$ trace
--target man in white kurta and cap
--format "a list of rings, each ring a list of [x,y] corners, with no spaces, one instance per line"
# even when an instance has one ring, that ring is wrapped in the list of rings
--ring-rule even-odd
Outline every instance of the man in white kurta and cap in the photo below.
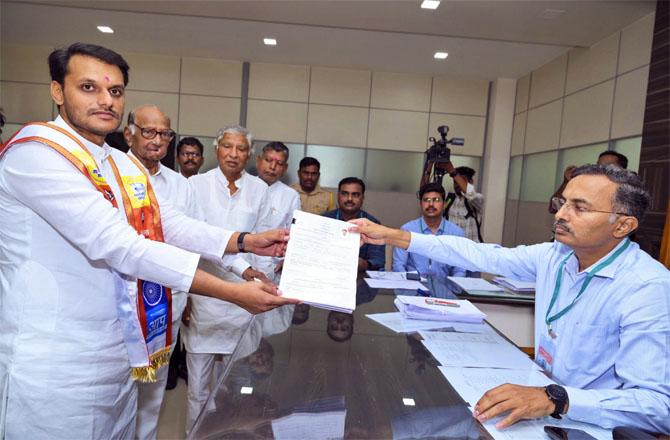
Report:
[[[51,95],[59,110],[59,117],[51,123],[30,123],[9,140],[0,153],[0,322],[0,437],[11,439],[133,438],[138,391],[133,378],[151,380],[170,349],[170,289],[198,293],[231,301],[253,312],[262,312],[291,301],[276,296],[274,286],[258,283],[230,284],[196,268],[201,255],[218,262],[225,253],[241,249],[273,255],[282,249],[286,236],[280,231],[251,235],[232,233],[197,222],[168,207],[159,207],[147,176],[126,154],[110,148],[103,139],[120,125],[124,107],[128,66],[121,56],[103,47],[78,43],[50,54]]]
[[[161,206],[171,205],[175,209],[192,218],[195,214],[195,206],[191,190],[186,178],[179,173],[161,164],[161,160],[166,156],[169,144],[175,136],[175,132],[171,129],[170,119],[156,106],[144,105],[128,113],[128,123],[124,131],[124,137],[130,148],[128,154],[139,162],[145,169]],[[136,438],[140,440],[157,438],[159,413],[165,392],[168,374],[168,364],[157,370],[157,382],[140,383],[138,387],[138,405]],[[177,341],[181,318],[187,299],[187,292],[172,290],[172,324],[171,353],[173,352]]]
[[[268,186],[258,178],[245,172],[245,166],[251,154],[252,136],[245,128],[238,125],[230,125],[219,130],[214,143],[219,166],[205,173],[191,177],[188,182],[192,187],[200,219],[210,224],[224,228],[236,228],[241,231],[256,231],[268,229],[266,222],[270,219],[270,206],[268,202]],[[215,373],[215,361],[223,355],[230,355],[252,315],[236,305],[193,296],[191,300],[190,325],[184,335],[187,356],[188,382],[186,430],[190,429],[210,393],[210,384]],[[228,281],[239,282],[266,278],[265,274],[251,267],[250,260],[237,256],[232,265],[232,271],[225,271],[219,266],[203,261],[201,268]]]

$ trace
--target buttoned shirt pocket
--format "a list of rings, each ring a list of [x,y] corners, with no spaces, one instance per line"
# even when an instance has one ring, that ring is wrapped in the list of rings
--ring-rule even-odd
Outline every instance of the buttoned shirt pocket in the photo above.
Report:
[[[609,334],[610,326],[576,323],[569,329],[565,329],[559,337],[564,339],[562,345],[563,349],[559,351],[556,362],[561,365],[570,378],[570,384],[582,387],[588,385],[588,378],[598,377],[606,371],[595,371],[606,365],[612,365],[614,360],[602,359],[604,352],[603,347],[610,347],[618,344],[614,334]]]

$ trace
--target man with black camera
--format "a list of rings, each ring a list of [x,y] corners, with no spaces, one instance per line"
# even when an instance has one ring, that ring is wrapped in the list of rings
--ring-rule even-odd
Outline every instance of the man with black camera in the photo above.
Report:
[[[455,168],[450,161],[447,165],[447,170],[452,178],[455,192],[450,192],[447,196],[445,202],[445,218],[463,229],[466,237],[476,242],[484,242],[481,233],[481,222],[484,202],[484,198],[482,194],[477,192],[473,184],[473,177],[476,171],[470,167],[462,166]]]

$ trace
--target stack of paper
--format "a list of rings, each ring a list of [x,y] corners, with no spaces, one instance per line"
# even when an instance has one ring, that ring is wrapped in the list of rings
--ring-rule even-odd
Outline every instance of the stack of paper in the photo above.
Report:
[[[481,323],[487,316],[467,300],[447,300],[435,298],[429,298],[417,296],[408,296],[398,295],[395,300],[394,303],[398,309],[405,317],[413,319],[463,322]]]
[[[478,368],[446,367],[438,367],[453,387],[465,401],[469,403],[471,411],[486,391],[506,383],[528,386],[545,386],[553,382],[539,371],[532,369],[506,370],[487,368]],[[495,440],[537,439],[548,438],[542,429],[546,425],[580,429],[598,439],[612,439],[612,431],[589,424],[572,421],[565,417],[559,420],[548,417],[532,420],[523,420],[505,429],[496,429],[495,424],[502,420],[508,413],[485,421],[484,426]]]
[[[502,277],[494,277],[493,281],[499,285],[515,292],[535,292],[535,282],[531,282],[515,280],[510,278]]]
[[[419,332],[423,339],[422,343],[438,362],[444,366],[467,367],[485,367],[507,369],[541,369],[529,357],[490,328],[490,331],[479,334],[425,331]]]
[[[288,243],[279,289],[285,297],[300,299],[306,303],[317,307],[349,313],[356,308],[356,282],[360,237],[358,233],[349,232],[350,223],[345,222],[296,210],[293,214],[293,222],[290,232],[291,237]]]
[[[451,331],[470,333],[481,333],[487,330],[488,326],[486,323],[466,323],[442,321],[409,319],[399,312],[392,312],[388,313],[366,314],[367,317],[397,333],[410,333],[417,332],[421,330],[444,329]]]
[[[480,278],[454,277],[450,276],[448,279],[453,282],[457,284],[462,289],[467,292],[474,291],[504,291],[501,287],[491,283],[484,279]]]

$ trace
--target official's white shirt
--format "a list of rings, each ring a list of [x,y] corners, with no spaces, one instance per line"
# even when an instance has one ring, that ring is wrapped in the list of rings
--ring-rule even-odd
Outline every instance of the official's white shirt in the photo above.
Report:
[[[189,290],[201,254],[214,259],[220,258],[231,235],[205,225],[201,227],[168,206],[161,207],[165,241],[197,252],[191,253],[166,244],[145,239],[126,222],[124,209],[115,209],[79,170],[52,148],[37,142],[28,142],[11,148],[0,160],[0,317],[0,417],[0,437],[16,438],[124,438],[133,436],[136,405],[136,386],[130,379],[130,366],[117,306],[118,299],[134,295],[129,282],[138,277],[184,291]],[[125,154],[106,145],[98,146],[81,137],[59,117],[54,123],[75,136],[91,153],[117,200],[123,200],[107,158],[113,157],[117,164],[130,160]]]
[[[258,178],[245,172],[235,182],[238,191],[231,195],[228,186],[228,180],[218,167],[205,173],[187,179],[193,191],[199,218],[212,225],[239,231],[255,232],[270,229],[265,222],[269,219],[270,206],[268,202],[268,186]],[[251,318],[251,314],[234,304],[193,295],[190,325],[185,333],[185,343],[188,353],[231,353],[241,335],[241,331]],[[240,276],[250,265],[249,260],[239,254],[232,266],[233,271],[225,270],[219,265],[215,265],[205,261],[201,262],[201,268],[230,282],[244,282]]]

